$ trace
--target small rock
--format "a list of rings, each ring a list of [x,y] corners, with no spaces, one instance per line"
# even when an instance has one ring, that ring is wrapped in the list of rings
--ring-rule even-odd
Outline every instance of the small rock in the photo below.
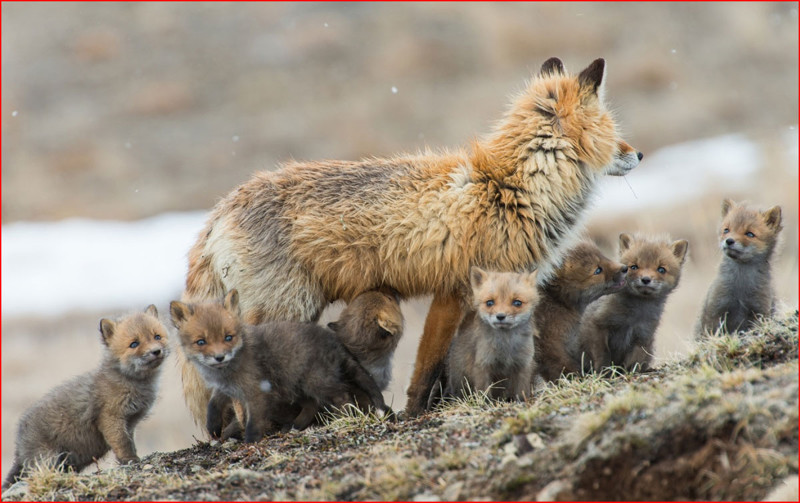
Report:
[[[27,500],[29,495],[28,486],[27,482],[22,481],[18,481],[12,485],[5,491],[2,494],[2,499],[5,500],[15,499],[18,500]]]
[[[443,497],[444,501],[458,501],[464,499],[461,493],[464,486],[464,482],[455,482],[446,488],[443,493]]]
[[[150,464],[146,464],[141,467],[141,469],[144,471],[148,471],[153,469],[154,467],[154,465]]]
[[[199,465],[192,465],[190,469],[193,473],[196,473],[203,470],[203,468]]]
[[[571,499],[572,489],[571,491],[571,486],[567,480],[554,480],[548,484],[540,491],[536,494],[536,501],[561,501]]]
[[[235,438],[231,438],[227,440],[222,444],[223,449],[224,448],[225,448],[229,449],[234,447],[238,442]]]
[[[419,502],[438,502],[442,500],[439,497],[429,492],[425,492],[415,496],[412,501]]]
[[[220,444],[218,440],[214,439],[209,442],[209,446],[214,447],[218,446]]]

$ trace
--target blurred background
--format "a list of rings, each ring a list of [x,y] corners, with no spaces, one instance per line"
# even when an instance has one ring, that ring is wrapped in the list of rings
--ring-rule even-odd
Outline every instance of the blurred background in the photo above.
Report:
[[[664,233],[691,241],[681,284],[669,300],[657,339],[657,357],[661,362],[685,353],[690,348],[691,328],[719,260],[716,235],[722,197],[746,199],[764,208],[780,203],[784,218],[783,245],[774,264],[774,282],[784,309],[796,308],[798,294],[798,10],[797,3],[368,3],[229,4],[225,3],[2,3],[2,472],[10,468],[16,424],[23,410],[52,387],[71,376],[94,368],[102,355],[97,320],[156,303],[166,324],[169,300],[180,296],[188,251],[213,203],[256,171],[270,170],[286,159],[355,159],[431,147],[458,146],[489,131],[515,93],[549,56],[558,56],[575,73],[600,56],[607,60],[606,96],[629,143],[646,154],[640,166],[627,177],[605,180],[586,222],[588,232],[608,254],[615,254],[618,233],[637,231]],[[160,398],[150,418],[136,431],[139,453],[179,449],[202,437],[185,411],[174,361],[168,361],[163,375]],[[386,400],[401,409],[429,298],[405,302],[406,332],[395,361],[395,376]],[[338,305],[324,314],[324,320],[335,318]]]

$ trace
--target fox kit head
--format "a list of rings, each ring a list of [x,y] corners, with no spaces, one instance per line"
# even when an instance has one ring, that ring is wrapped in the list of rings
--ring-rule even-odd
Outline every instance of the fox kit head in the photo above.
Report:
[[[168,352],[167,341],[167,330],[158,319],[158,315],[155,305],[149,305],[144,312],[135,313],[113,321],[105,318],[100,321],[100,329],[103,344],[108,348],[108,353],[117,363],[123,374],[133,377],[145,377],[160,366]]]
[[[348,348],[355,348],[372,353],[385,353],[395,349],[403,332],[403,317],[399,303],[399,296],[394,290],[386,289],[363,292],[352,300],[342,312],[338,321],[329,323],[328,327],[333,330]]]
[[[470,271],[470,278],[473,294],[473,305],[478,315],[483,322],[496,329],[503,330],[513,329],[529,322],[535,305],[538,299],[538,293],[536,287],[536,278],[538,271],[526,274],[519,274],[507,272],[487,272],[474,265]]]
[[[625,280],[628,269],[625,265],[610,259],[604,255],[594,243],[583,241],[568,251],[564,257],[562,264],[555,272],[553,277],[544,286],[545,290],[551,292],[564,301],[577,306],[584,306],[604,295],[620,291],[625,284]]]
[[[181,345],[188,359],[206,367],[220,369],[229,365],[243,344],[242,337],[242,326],[239,320],[238,292],[234,288],[225,297],[221,303],[217,302],[198,304],[187,304],[174,300],[170,304],[170,311],[173,323],[178,330]]]
[[[779,233],[782,229],[781,220],[781,206],[775,206],[763,212],[744,204],[739,204],[729,199],[724,199],[722,206],[722,214],[723,218],[720,230],[720,246],[729,259],[742,263],[766,259],[770,256],[775,247]]]
[[[527,89],[517,99],[500,128],[501,139],[521,138],[525,143],[513,147],[516,157],[524,157],[535,151],[554,152],[551,157],[558,157],[557,151],[571,160],[587,167],[589,171],[595,174],[624,175],[636,167],[643,156],[620,138],[615,122],[603,101],[605,65],[604,58],[597,59],[577,75],[568,74],[559,58],[550,58],[542,65],[539,75],[532,79]],[[545,154],[542,159],[536,159],[536,169],[546,169],[542,164],[550,162]]]
[[[688,249],[688,241],[680,240],[670,243],[665,240],[648,239],[623,233],[619,237],[619,249],[620,259],[628,268],[626,283],[626,291],[636,296],[652,298],[663,297],[676,287],[680,279],[681,269],[686,257]]]

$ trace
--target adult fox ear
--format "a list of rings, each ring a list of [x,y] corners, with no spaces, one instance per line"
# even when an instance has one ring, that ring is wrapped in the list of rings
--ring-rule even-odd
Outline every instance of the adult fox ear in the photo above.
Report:
[[[603,80],[605,69],[605,62],[603,58],[598,58],[579,74],[578,79],[581,86],[589,88],[593,90],[597,94]]]
[[[107,347],[111,339],[112,338],[116,328],[116,323],[106,318],[100,319],[100,324],[99,329],[101,333],[103,342]]]
[[[155,305],[152,304],[148,306],[147,307],[144,312],[147,314],[156,318],[158,318],[158,314],[157,309]]]
[[[721,208],[722,210],[722,217],[725,217],[736,204],[733,200],[727,198],[723,200]]]
[[[238,317],[240,315],[239,298],[238,291],[235,289],[231,289],[228,293],[224,299],[223,303],[223,307],[227,310],[233,314]]]
[[[625,233],[621,233],[619,236],[619,252],[623,252],[629,249],[633,240],[632,235]]]
[[[179,301],[172,301],[170,304],[170,313],[172,321],[175,327],[179,329],[188,319],[188,318],[194,314],[194,310],[191,305],[186,304]]]
[[[782,217],[781,212],[781,206],[775,206],[762,213],[764,219],[767,226],[774,230],[780,230]]]
[[[684,263],[688,250],[688,246],[689,244],[687,240],[679,240],[671,243],[671,249],[674,256],[679,260],[680,264]]]
[[[474,265],[470,270],[470,280],[472,288],[475,289],[479,288],[484,282],[486,280],[487,274],[484,270]]]
[[[558,57],[552,57],[544,62],[540,70],[540,76],[544,77],[549,75],[560,74],[566,74],[564,66],[562,62]]]

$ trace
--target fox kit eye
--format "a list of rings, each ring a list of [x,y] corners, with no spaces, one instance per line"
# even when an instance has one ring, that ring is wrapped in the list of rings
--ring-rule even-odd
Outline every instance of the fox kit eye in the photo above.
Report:
[[[203,339],[198,339],[196,342],[196,343],[198,346],[202,346],[206,344],[206,341]]]
[[[488,307],[492,307],[494,304],[495,303],[494,300],[490,300],[486,301],[486,306]]]
[[[155,340],[161,340],[161,335],[157,334],[155,334],[154,337]]]
[[[754,238],[755,237],[754,233],[753,233],[749,231],[746,233],[746,237],[747,236],[751,238]]]
[[[729,228],[724,228],[723,231],[724,234],[726,234],[730,232]]]
[[[594,275],[598,275],[602,273],[603,270],[602,267],[596,267],[598,268],[594,271]]]
[[[233,335],[226,335],[224,338],[225,341],[228,342],[232,341],[233,337]]]
[[[522,301],[518,300],[519,299],[515,299],[512,301],[512,305],[515,307],[521,307],[522,305]]]
[[[634,264],[633,264],[628,268],[631,270],[636,270],[638,269],[638,265]]]
[[[657,270],[657,272],[661,274],[665,274],[666,273],[666,269],[663,267],[658,267]]]
[[[129,348],[135,348],[139,346],[139,342],[137,341],[135,341],[130,343]]]

